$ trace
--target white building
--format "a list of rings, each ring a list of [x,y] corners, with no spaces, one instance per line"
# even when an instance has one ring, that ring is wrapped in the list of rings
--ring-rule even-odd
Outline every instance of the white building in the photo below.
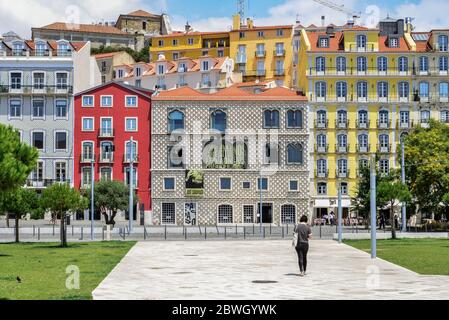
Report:
[[[191,88],[200,90],[203,92],[215,92],[219,89],[225,88],[237,83],[243,82],[241,73],[234,73],[234,61],[228,57],[215,58],[210,56],[203,56],[198,59],[184,58],[174,61],[167,61],[164,56],[160,55],[158,60],[152,63],[139,63],[132,65],[125,65],[114,67],[116,81],[126,82],[132,85],[154,90],[168,90],[187,86]]]
[[[27,186],[39,189],[44,188],[57,181],[65,181],[73,183],[73,100],[74,94],[97,84],[101,81],[99,70],[94,60],[90,55],[90,42],[48,41],[41,40],[29,41],[17,39],[10,42],[0,42],[0,123],[11,125],[19,131],[22,140],[36,147],[39,151],[39,158],[37,166],[27,182]]]

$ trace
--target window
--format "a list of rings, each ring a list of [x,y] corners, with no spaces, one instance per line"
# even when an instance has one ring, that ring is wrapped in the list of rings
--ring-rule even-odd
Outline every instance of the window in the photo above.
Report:
[[[319,182],[317,185],[317,191],[318,195],[326,195],[327,193],[327,184],[322,182]]]
[[[377,63],[378,71],[381,72],[387,72],[388,64],[388,59],[385,57],[380,57],[377,59]]]
[[[223,224],[229,223],[233,223],[233,209],[231,205],[219,205],[218,210],[218,223]]]
[[[47,47],[45,43],[41,42],[37,42],[35,45],[35,55],[38,56],[44,56],[47,50]]]
[[[368,84],[366,81],[362,81],[357,83],[357,95],[359,99],[367,99],[368,97]]]
[[[130,161],[131,159],[135,162],[138,158],[137,142],[135,141],[127,141],[126,144],[126,152],[125,157],[126,161]]]
[[[379,134],[379,144],[381,148],[389,148],[389,135],[385,134],[381,134],[380,136]]]
[[[102,162],[111,163],[113,160],[113,156],[115,149],[115,148],[112,142],[106,141],[102,142],[101,143],[101,160]]]
[[[368,159],[360,159],[359,162],[359,170],[363,169],[364,168],[368,168],[369,163]]]
[[[399,39],[395,37],[391,37],[393,38],[390,38],[390,47],[396,48],[399,47]]]
[[[283,205],[281,208],[281,223],[284,224],[295,224],[296,222],[296,207],[293,205]]]
[[[94,118],[82,118],[82,131],[94,131]]]
[[[67,132],[55,132],[55,150],[67,150]]]
[[[337,98],[346,98],[347,94],[347,83],[345,82],[341,82],[341,81],[336,83]]]
[[[192,38],[188,38],[188,45],[193,45],[194,43],[194,39]]]
[[[344,182],[340,183],[340,191],[341,195],[347,195],[348,193],[348,184]]]
[[[162,212],[161,223],[164,225],[174,225],[176,222],[176,218],[175,203],[162,203]]]
[[[121,69],[119,69],[118,72],[118,78],[123,78],[124,76],[124,71]]]
[[[346,127],[348,123],[348,119],[347,112],[346,110],[339,110],[337,113],[337,126],[340,127]]]
[[[439,51],[444,51],[444,52],[448,51],[448,36],[444,35],[439,35],[438,38],[438,43]]]
[[[71,54],[71,50],[69,46],[69,43],[64,41],[65,42],[62,42],[58,43],[57,49],[58,53],[56,53],[60,56],[70,56]]]
[[[56,162],[55,165],[55,180],[61,182],[65,182],[67,178],[67,166],[66,162]]]
[[[360,134],[358,138],[359,148],[368,148],[368,135],[366,134]]]
[[[327,139],[326,135],[322,134],[318,134],[320,135],[317,135],[317,147],[322,148],[326,148],[327,144]]]
[[[275,52],[277,56],[281,56],[285,55],[284,43],[276,43],[275,48]]]
[[[202,61],[202,71],[208,71],[209,69],[209,61],[205,60],[207,61]]]
[[[410,115],[409,111],[400,111],[400,124],[403,126],[408,126],[409,122]]]
[[[329,38],[325,37],[320,37],[319,40],[319,47],[324,48],[328,48],[329,46]]]
[[[321,159],[317,160],[317,173],[319,177],[322,177],[327,175],[327,160],[325,159]]]
[[[227,122],[227,117],[226,113],[220,110],[217,110],[212,112],[211,117],[211,129],[216,130],[222,133],[226,132]]]
[[[378,88],[377,94],[378,92],[378,98],[383,98],[387,99],[388,97],[388,82],[382,81],[380,82],[378,82]]]
[[[244,39],[245,37],[245,32],[239,32],[239,37],[240,39]]]
[[[43,161],[38,161],[35,169],[32,171],[31,178],[34,181],[43,181],[43,165],[44,165]]]
[[[449,123],[449,110],[443,110],[441,111],[441,115],[440,117],[442,122],[445,123]]]
[[[259,38],[263,38],[264,36],[264,31],[258,31],[258,36]]]
[[[33,99],[32,102],[32,118],[44,118],[45,113],[44,108],[44,100],[42,99]]]
[[[32,146],[39,150],[44,150],[44,132],[32,132]]]
[[[245,189],[250,189],[251,187],[251,183],[248,181],[244,181],[242,184],[242,188]]]
[[[164,40],[158,40],[158,45],[159,47],[163,47],[164,45]]]
[[[265,110],[264,113],[264,128],[273,129],[279,128],[279,111],[277,110]]]
[[[127,107],[137,107],[137,96],[126,96],[125,101],[126,108]]]
[[[316,71],[319,72],[325,72],[325,58],[323,57],[317,57],[316,60]]]
[[[365,110],[360,110],[358,113],[358,121],[359,125],[364,125],[364,127],[366,127],[368,123],[368,112]]]
[[[56,88],[60,90],[64,90],[68,88],[68,74],[66,73],[56,73]]]
[[[172,41],[172,45],[175,46],[179,45],[178,44],[178,40],[177,39],[173,39]]]
[[[346,177],[348,172],[348,163],[346,159],[339,159],[337,162],[337,166],[338,174],[339,176]]]
[[[176,110],[171,112],[170,112],[168,116],[168,131],[171,132],[175,131],[176,130],[183,130],[184,128],[184,114],[180,111]]]
[[[346,70],[346,58],[344,57],[337,57],[336,62],[337,72],[345,72]]]
[[[421,111],[421,115],[420,117],[421,123],[429,123],[430,121],[430,111],[428,110],[423,110]]]
[[[389,112],[386,110],[383,110],[379,111],[379,124],[386,125],[390,124],[389,123]]]
[[[365,35],[357,35],[357,48],[360,49],[365,49],[367,45],[367,39]]]
[[[171,191],[175,190],[175,178],[169,177],[171,178],[164,178],[164,190],[167,191]]]
[[[141,84],[141,80],[140,79],[136,79],[135,82],[135,86],[137,87],[141,87],[142,85]]]
[[[443,56],[439,58],[439,71],[443,72],[447,72],[449,68],[448,61],[449,63],[449,58],[447,56]]]
[[[357,71],[360,72],[366,72],[367,70],[367,61],[366,57],[358,57],[357,60]]]
[[[420,82],[419,85],[419,93],[420,97],[427,98],[429,97],[429,83],[425,82]]]
[[[93,107],[94,105],[94,96],[82,96],[82,106],[85,107]]]
[[[67,100],[56,100],[56,104],[55,109],[56,107],[56,113],[55,111],[56,118],[66,118],[67,116]]]
[[[276,34],[279,38],[280,37],[284,35],[284,30],[282,29],[277,29]]]
[[[112,118],[101,118],[100,129],[100,133],[102,137],[112,137],[114,132],[113,131]]]
[[[90,167],[83,167],[82,170],[82,177],[81,188],[84,189],[90,188],[92,181],[92,172]]]
[[[15,99],[9,101],[9,117],[12,118],[21,118],[22,116],[22,101],[20,100],[15,100]]]
[[[138,131],[137,118],[125,118],[125,131],[130,132],[136,132]]]
[[[322,81],[318,81],[315,86],[316,88],[316,97],[319,98],[326,98],[327,85],[326,82]]]
[[[177,53],[174,53],[172,54],[173,58],[174,62],[175,61],[179,59],[179,53],[175,52]]]
[[[422,57],[419,57],[419,71],[422,72],[427,72],[428,70],[429,64],[428,57],[424,56],[420,56]]]
[[[244,205],[243,208],[243,223],[250,223],[250,224],[254,223],[254,206],[250,205]]]
[[[85,162],[94,160],[94,146],[93,142],[83,142],[82,145],[82,161],[84,161]]]
[[[287,146],[287,164],[302,164],[303,162],[303,147],[301,144],[297,143],[292,143]]]
[[[38,90],[43,90],[45,85],[45,74],[41,72],[37,72],[33,73],[33,89]]]
[[[10,75],[10,79],[11,89],[16,90],[20,90],[22,87],[22,73],[18,72],[12,72]]]
[[[381,174],[385,175],[389,174],[389,160],[387,159],[381,159],[379,162],[379,169]]]
[[[220,178],[220,186],[219,184],[220,190],[231,190],[231,178]]]
[[[125,184],[128,186],[130,186],[131,182],[133,187],[137,189],[138,184],[137,175],[137,168],[134,167],[133,170],[132,181],[130,179],[131,178],[129,172],[130,174],[130,169],[131,168],[127,167],[125,169]]]
[[[101,96],[101,107],[112,107],[113,101],[113,97],[111,96]]]
[[[224,57],[224,51],[222,50],[218,50],[217,53],[217,57]]]
[[[398,66],[399,72],[407,72],[408,70],[408,58],[406,57],[400,57],[398,60]]]
[[[298,180],[290,180],[289,183],[289,190],[292,191],[298,191],[299,189]]]
[[[268,189],[268,178],[258,178],[257,181],[257,190],[267,191]]]
[[[407,82],[399,82],[398,84],[399,94],[399,98],[407,98],[408,100],[409,94],[409,83]]]
[[[168,168],[184,168],[183,148],[171,146],[169,147],[168,148],[167,156],[168,162]]]
[[[103,181],[112,181],[112,168],[108,167],[101,167],[100,170],[100,180]]]
[[[347,135],[345,134],[340,134],[336,136],[338,137],[337,138],[338,148],[341,148],[346,149],[347,147]]]
[[[448,98],[449,96],[449,83],[445,82],[441,82],[439,86],[439,93],[440,97],[444,98]]]
[[[317,111],[317,124],[321,126],[325,126],[327,123],[327,112],[324,110],[321,110]]]
[[[302,128],[303,120],[303,115],[302,111],[298,110],[291,110],[287,111],[287,128]]]

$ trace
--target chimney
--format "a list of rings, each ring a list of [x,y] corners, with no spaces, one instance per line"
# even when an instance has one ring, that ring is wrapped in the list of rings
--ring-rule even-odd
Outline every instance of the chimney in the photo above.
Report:
[[[321,26],[324,27],[325,27],[325,17],[323,14],[321,17]]]
[[[185,32],[187,33],[191,31],[192,29],[187,20],[185,27]]]
[[[247,27],[248,29],[252,29],[254,25],[253,20],[249,18],[247,18]]]
[[[409,17],[406,17],[405,20],[405,31],[406,33],[410,33],[414,30],[413,23],[412,25],[413,18]]]

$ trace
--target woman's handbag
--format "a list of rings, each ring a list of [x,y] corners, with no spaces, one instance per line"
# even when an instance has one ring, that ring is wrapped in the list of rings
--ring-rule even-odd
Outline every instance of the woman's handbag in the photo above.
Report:
[[[296,231],[296,226],[293,234],[293,237],[292,246],[296,248],[298,243],[298,233]]]

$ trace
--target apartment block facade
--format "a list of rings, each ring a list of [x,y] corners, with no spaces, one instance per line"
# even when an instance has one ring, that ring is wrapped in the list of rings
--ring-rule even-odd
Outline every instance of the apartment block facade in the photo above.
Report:
[[[115,81],[125,82],[135,86],[157,90],[169,90],[187,86],[194,89],[198,89],[207,92],[214,92],[220,89],[225,88],[242,81],[241,74],[234,72],[234,61],[228,57],[214,58],[210,56],[204,56],[197,59],[184,58],[174,61],[167,61],[164,56],[160,55],[159,59],[152,63],[139,63],[131,65],[127,64],[114,67]]]
[[[98,79],[94,78],[95,73],[87,72],[91,70],[93,62],[90,56],[90,44],[64,41],[45,41],[41,40],[27,41],[17,39],[8,43],[0,42],[0,122],[7,125],[11,125],[20,132],[21,140],[39,149],[39,159],[36,168],[27,181],[27,187],[42,189],[56,182],[69,182],[73,185],[74,174],[73,161],[73,94],[95,84]]]
[[[308,108],[306,98],[286,88],[278,88],[259,90],[244,89],[234,86],[211,94],[205,94],[187,87],[158,93],[153,97],[151,142],[153,147],[152,160],[153,221],[158,224],[173,225],[212,225],[251,224],[260,222],[260,209],[262,206],[261,219],[264,224],[284,225],[298,222],[301,215],[309,213],[309,152]]]
[[[75,143],[73,152],[75,161],[74,169],[75,173],[74,186],[78,189],[90,189],[93,175],[94,181],[110,181],[114,180],[123,181],[127,186],[130,182],[130,162],[133,161],[133,182],[139,201],[133,213],[140,212],[147,216],[151,210],[150,170],[151,166],[150,152],[151,100],[152,91],[142,89],[118,83],[111,82],[81,92],[75,96],[75,107],[74,130]],[[121,220],[127,219],[126,212],[121,212],[117,218]],[[92,164],[95,166],[92,174]]]
[[[368,165],[369,159],[376,154],[379,158],[378,166],[382,174],[387,174],[391,169],[400,167],[398,156],[402,137],[416,125],[426,125],[431,117],[447,122],[446,100],[447,92],[447,64],[447,32],[413,33],[409,22],[387,18],[379,23],[379,27],[375,29],[353,26],[337,30],[331,25],[326,30],[309,28],[301,29],[298,63],[298,89],[306,94],[310,101],[314,147],[311,151],[314,165],[310,178],[313,183],[313,199],[314,215],[319,217],[331,211],[336,212],[338,188],[343,196],[344,216],[348,216],[352,196],[356,190],[360,167]]]

